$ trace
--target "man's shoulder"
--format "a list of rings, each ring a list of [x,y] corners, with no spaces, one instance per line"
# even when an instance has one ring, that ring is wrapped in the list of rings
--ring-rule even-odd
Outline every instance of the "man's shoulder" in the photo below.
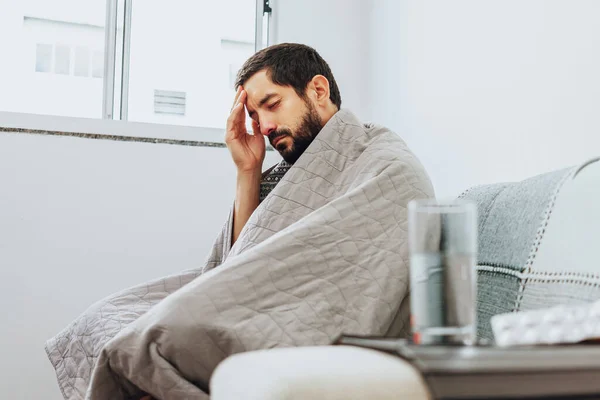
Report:
[[[384,146],[396,146],[407,150],[408,148],[406,143],[400,135],[385,126],[370,122],[364,124],[364,129],[366,136],[370,139],[370,143],[373,145],[384,142],[387,144]]]
[[[335,116],[339,123],[353,126],[362,130],[369,136],[381,136],[379,135],[389,136],[391,140],[397,140],[403,144],[405,144],[400,136],[389,128],[371,121],[362,121],[351,111],[347,109],[341,109]]]

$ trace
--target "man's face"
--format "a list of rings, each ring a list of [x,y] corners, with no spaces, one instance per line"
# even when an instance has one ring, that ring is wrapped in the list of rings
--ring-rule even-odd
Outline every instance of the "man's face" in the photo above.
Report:
[[[272,146],[282,155],[283,159],[292,164],[299,158],[323,127],[322,120],[310,100],[305,100],[300,97],[293,88],[274,84],[267,75],[266,71],[260,71],[251,77],[243,86],[247,94],[246,106],[250,117],[259,124],[260,132],[267,137]]]

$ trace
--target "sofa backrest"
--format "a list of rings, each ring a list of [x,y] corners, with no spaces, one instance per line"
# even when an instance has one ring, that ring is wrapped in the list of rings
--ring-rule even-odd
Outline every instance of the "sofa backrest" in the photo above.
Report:
[[[518,182],[478,186],[465,191],[461,197],[476,202],[479,213],[479,250],[477,267],[478,281],[477,309],[478,313],[478,337],[493,340],[490,319],[495,314],[548,307],[559,304],[573,304],[600,299],[600,265],[595,247],[599,245],[600,233],[600,158],[575,167],[556,171]]]

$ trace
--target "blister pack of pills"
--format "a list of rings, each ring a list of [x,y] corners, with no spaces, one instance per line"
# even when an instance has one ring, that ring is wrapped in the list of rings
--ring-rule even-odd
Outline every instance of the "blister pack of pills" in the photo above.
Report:
[[[576,343],[600,338],[600,301],[574,306],[560,306],[544,309],[497,315],[491,318],[491,323],[496,345],[505,346],[547,344],[559,344]]]

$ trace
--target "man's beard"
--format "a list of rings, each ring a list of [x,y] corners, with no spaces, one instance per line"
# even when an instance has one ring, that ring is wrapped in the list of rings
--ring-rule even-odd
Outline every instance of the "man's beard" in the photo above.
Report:
[[[322,120],[312,104],[306,102],[308,110],[303,117],[300,125],[297,130],[293,133],[289,129],[283,128],[269,134],[269,140],[272,146],[274,139],[281,137],[289,136],[292,142],[290,146],[286,146],[283,142],[279,142],[278,146],[274,146],[279,152],[284,160],[290,164],[294,164],[309,146],[323,127]]]

